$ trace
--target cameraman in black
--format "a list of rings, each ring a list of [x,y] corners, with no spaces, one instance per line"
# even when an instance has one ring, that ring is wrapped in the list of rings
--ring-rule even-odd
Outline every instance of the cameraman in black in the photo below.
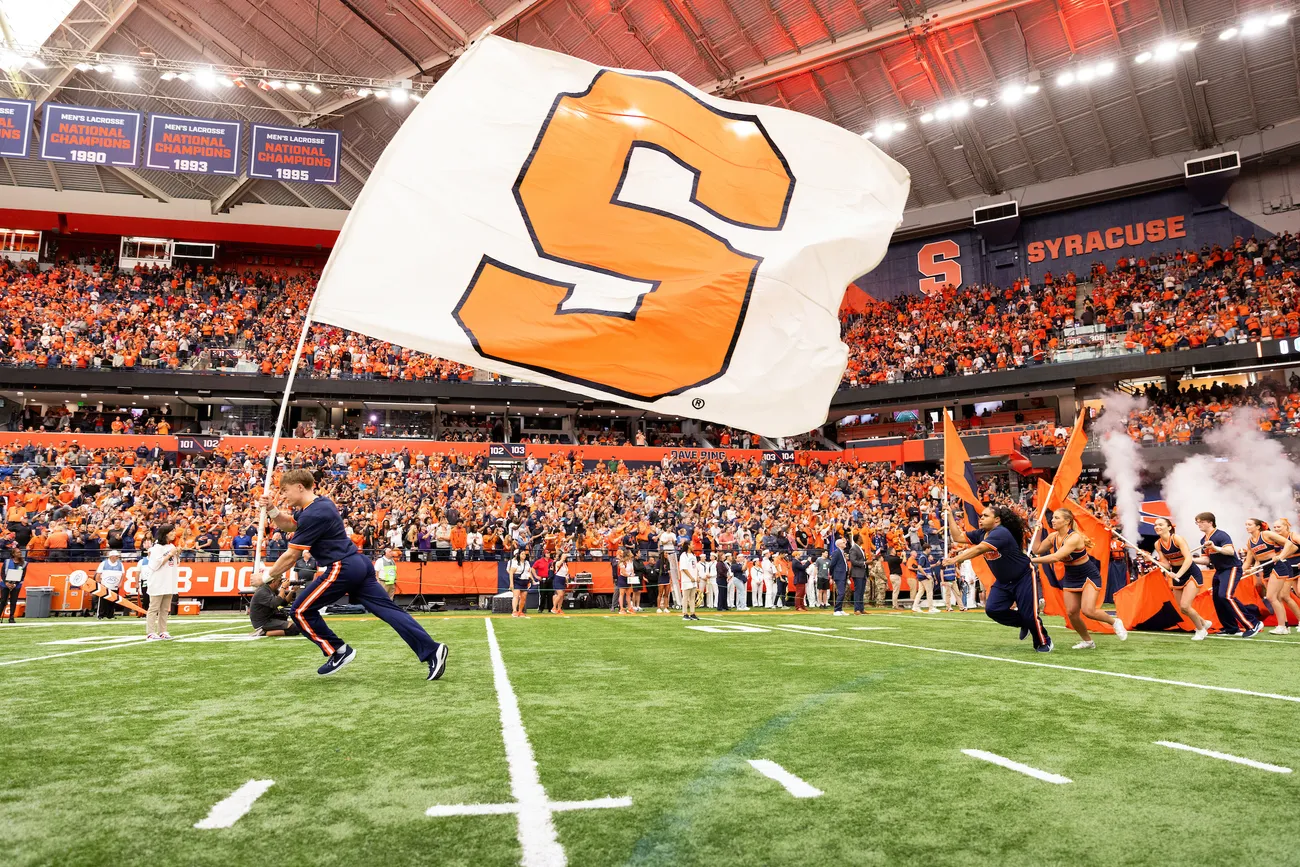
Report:
[[[252,597],[249,610],[251,623],[255,628],[254,637],[296,636],[301,634],[299,627],[291,621],[282,611],[292,604],[297,594],[296,580],[292,584],[284,575],[280,575],[263,584],[256,589]]]

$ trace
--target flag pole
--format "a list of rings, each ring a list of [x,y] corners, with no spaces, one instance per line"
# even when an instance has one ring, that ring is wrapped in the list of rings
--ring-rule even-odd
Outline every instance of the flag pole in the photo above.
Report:
[[[1038,518],[1025,551],[1027,557],[1031,554],[1034,543],[1042,527],[1057,480],[1057,476],[1055,474],[1046,495],[1039,513]],[[1077,416],[1074,428],[1067,443],[1067,453],[1074,436],[1082,429],[1083,415],[1081,411]],[[1068,490],[1064,493],[1068,495]]]
[[[947,558],[951,549],[950,540],[950,530],[948,516],[950,508],[950,498],[948,484],[948,469],[946,465],[947,450],[944,448],[944,482],[942,511],[943,513],[944,547],[943,557]],[[945,406],[944,411],[945,421],[950,418],[948,410]],[[947,425],[944,425],[944,437],[946,441]]]
[[[313,319],[319,292],[315,291],[309,304],[288,373],[269,452],[267,456],[262,487],[262,496],[267,495],[270,491],[272,476],[292,386],[298,370],[301,356]],[[266,507],[259,507],[258,524],[254,562],[254,576],[259,581],[263,566],[262,559],[265,533],[266,517]]]

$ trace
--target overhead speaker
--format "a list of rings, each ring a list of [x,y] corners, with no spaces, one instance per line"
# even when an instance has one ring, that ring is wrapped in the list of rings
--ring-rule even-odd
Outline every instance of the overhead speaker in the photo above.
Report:
[[[1185,186],[1202,207],[1208,207],[1220,203],[1235,179],[1240,175],[1240,155],[1238,151],[1230,151],[1191,160],[1185,161]]]
[[[988,246],[998,246],[1010,243],[1015,237],[1020,225],[1020,218],[1017,201],[1011,201],[974,209],[973,214],[973,225]]]

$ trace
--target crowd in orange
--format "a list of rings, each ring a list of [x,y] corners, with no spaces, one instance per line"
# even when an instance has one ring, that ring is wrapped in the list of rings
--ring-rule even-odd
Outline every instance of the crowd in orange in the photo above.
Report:
[[[935,474],[906,474],[881,464],[771,465],[756,461],[663,462],[646,468],[583,460],[582,449],[552,458],[519,477],[514,489],[502,489],[484,459],[456,453],[424,455],[402,451],[370,452],[360,443],[355,451],[340,454],[320,447],[283,452],[278,469],[303,466],[318,470],[318,492],[337,501],[354,540],[365,551],[397,547],[407,559],[500,558],[520,547],[552,553],[563,550],[578,557],[611,556],[626,544],[649,550],[664,527],[685,534],[698,553],[823,549],[832,538],[854,533],[869,548],[902,553],[940,543],[940,477]],[[7,512],[0,548],[23,547],[34,561],[98,559],[103,550],[140,551],[150,530],[163,523],[177,526],[179,546],[192,558],[248,557],[254,540],[264,452],[227,449],[178,465],[143,449],[90,449],[69,443],[55,447],[14,446],[0,450],[0,495]],[[997,500],[1008,487],[1003,476],[985,478],[981,495]],[[270,556],[283,550],[287,540],[280,533],[267,537]]]
[[[1071,327],[1100,325],[1132,352],[1158,352],[1245,340],[1300,335],[1300,295],[1295,284],[1300,239],[1286,234],[1262,241],[1237,237],[1229,244],[1092,266],[1092,295],[1080,300],[1076,274],[1045,275],[1041,284],[1018,279],[1011,287],[970,286],[869,302],[865,311],[844,316],[841,333],[850,350],[843,382],[851,386],[1015,368],[1056,361]],[[42,272],[35,264],[0,261],[0,315],[7,324],[0,345],[0,364],[40,367],[206,369],[284,375],[316,282],[312,273],[181,265],[165,270],[115,271],[107,260],[85,260],[78,264],[62,262]],[[468,380],[474,369],[331,326],[314,325],[309,332],[302,376],[402,380]]]

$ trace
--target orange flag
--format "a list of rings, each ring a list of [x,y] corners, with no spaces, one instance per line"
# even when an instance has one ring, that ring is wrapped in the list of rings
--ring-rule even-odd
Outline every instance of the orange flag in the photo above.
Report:
[[[962,443],[948,411],[944,409],[944,435],[943,439],[945,484],[950,495],[959,497],[965,505],[965,531],[970,532],[978,527],[978,518],[984,507],[975,492],[976,482],[967,451]],[[993,585],[995,579],[984,557],[977,557],[970,561],[975,574],[987,592]],[[944,508],[949,508],[946,502]]]
[[[1087,436],[1083,430],[1084,413],[1080,411],[1051,485],[1051,493],[1048,503],[1049,510],[1060,508],[1077,482],[1082,472],[1082,455],[1087,443]]]

